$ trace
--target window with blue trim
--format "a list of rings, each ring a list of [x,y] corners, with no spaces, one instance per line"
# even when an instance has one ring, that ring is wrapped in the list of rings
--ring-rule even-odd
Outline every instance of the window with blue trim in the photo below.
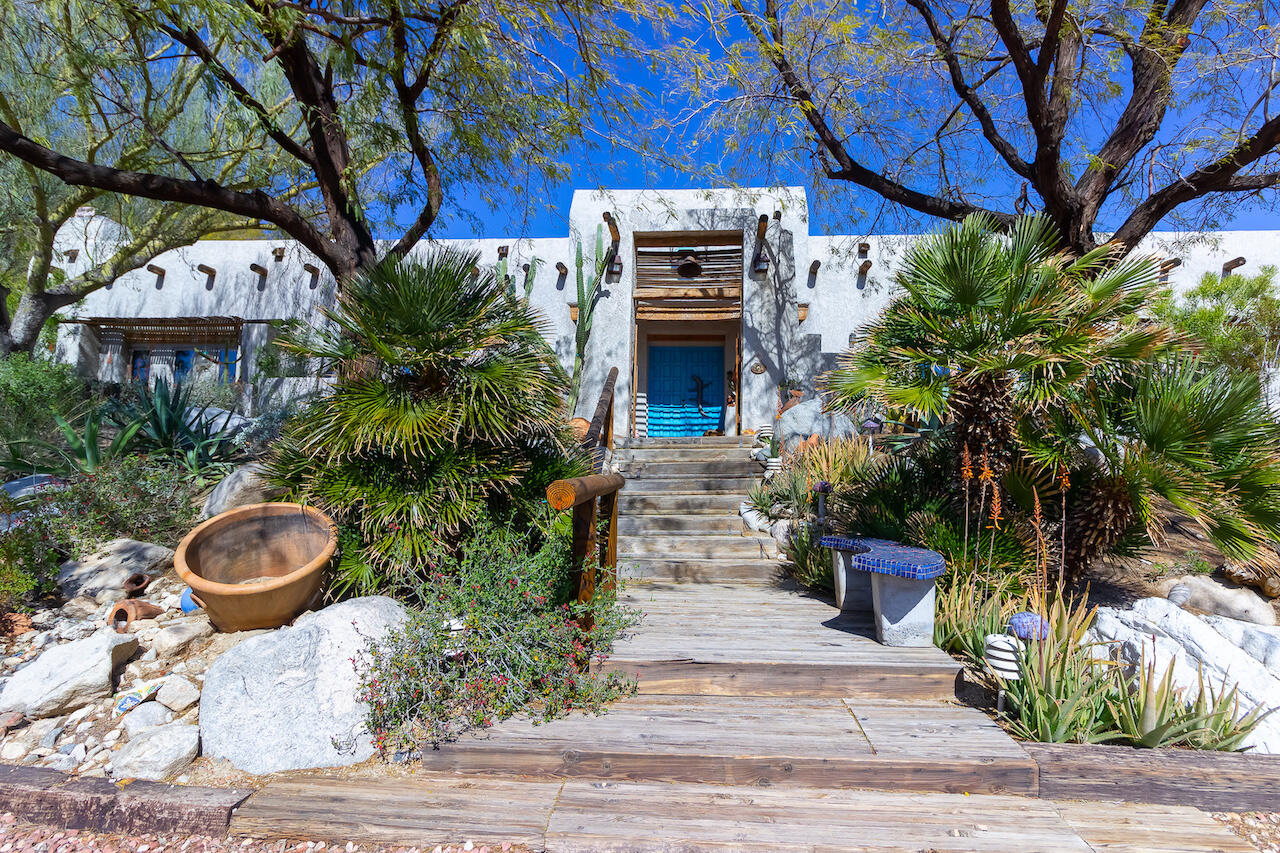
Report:
[[[238,355],[238,348],[224,348],[216,351],[215,357],[218,368],[217,380],[221,383],[234,383],[237,379]]]
[[[174,351],[173,377],[175,382],[185,382],[190,376],[194,363],[195,354],[194,350],[188,349],[179,349]]]
[[[148,381],[150,376],[151,354],[150,350],[144,349],[132,349],[130,359],[130,377],[131,381],[144,383]]]

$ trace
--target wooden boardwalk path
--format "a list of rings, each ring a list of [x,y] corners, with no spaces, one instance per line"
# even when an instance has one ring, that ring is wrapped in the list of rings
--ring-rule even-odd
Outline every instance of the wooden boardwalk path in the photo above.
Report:
[[[642,694],[713,695],[907,699],[953,699],[959,664],[937,648],[888,648],[874,641],[871,624],[843,613],[832,604],[794,589],[754,585],[696,584],[630,584],[620,600],[645,612],[644,622],[617,645],[606,666],[637,676]]]
[[[252,837],[304,837],[422,847],[465,840],[480,844],[508,841],[551,853],[636,853],[643,851],[782,853],[853,851],[932,853],[1149,853],[1253,853],[1252,847],[1203,813],[1191,808],[1118,804],[1062,804],[1020,797],[817,789],[786,789],[652,783],[610,783],[575,780],[545,782],[425,773],[414,779],[378,781],[319,778],[273,782],[249,800],[232,820],[232,833]]]
[[[728,851],[934,851],[1198,853],[1246,853],[1250,847],[1198,809],[1112,803],[1077,806],[1040,799],[1036,762],[984,714],[953,702],[958,665],[937,648],[887,648],[871,639],[870,629],[820,599],[795,591],[764,586],[634,584],[623,598],[647,616],[604,665],[637,675],[639,694],[612,706],[601,717],[578,715],[539,726],[517,718],[425,754],[423,770],[409,780],[342,780],[324,776],[273,781],[246,803],[233,819],[232,832],[259,837],[328,837],[334,840],[429,846],[453,841],[512,842],[555,853],[667,851],[721,853]]]

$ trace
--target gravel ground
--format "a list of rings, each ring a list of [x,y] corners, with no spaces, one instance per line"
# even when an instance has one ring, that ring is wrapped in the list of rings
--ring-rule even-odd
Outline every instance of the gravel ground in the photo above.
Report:
[[[0,819],[0,853],[79,853],[84,850],[99,853],[356,853],[499,853],[505,851],[528,853],[527,848],[507,843],[499,845],[477,845],[464,841],[433,847],[391,847],[368,845],[327,843],[323,841],[276,840],[266,841],[249,838],[190,836],[125,835],[61,829],[17,821],[13,814],[4,814]]]
[[[1233,832],[1246,840],[1262,853],[1280,853],[1280,813],[1249,812],[1251,813],[1218,813],[1213,816],[1226,824]]]

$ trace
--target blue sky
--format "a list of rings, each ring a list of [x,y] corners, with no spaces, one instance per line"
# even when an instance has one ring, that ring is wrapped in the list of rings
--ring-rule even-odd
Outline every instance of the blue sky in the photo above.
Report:
[[[695,175],[641,161],[632,151],[586,147],[567,160],[574,178],[550,187],[541,200],[542,211],[530,216],[520,204],[491,210],[477,201],[482,193],[469,191],[462,185],[453,188],[468,216],[460,217],[447,208],[433,234],[440,238],[501,237],[511,238],[567,236],[569,207],[574,189],[656,189],[697,188],[730,182],[709,180],[705,174]],[[939,220],[895,207],[891,213],[883,213],[884,202],[871,192],[840,183],[833,193],[829,184],[823,193],[813,191],[815,176],[796,163],[760,168],[759,174],[738,175],[741,181],[750,185],[779,184],[804,186],[809,192],[811,234],[858,234],[929,230],[941,224]],[[1280,216],[1268,206],[1246,199],[1235,206],[1233,219],[1222,227],[1239,230],[1280,229]],[[658,95],[651,100],[651,111],[672,110],[671,90],[649,70],[635,63],[624,72],[630,81]],[[984,186],[988,198],[1014,199],[1021,183],[1011,182],[1008,187]],[[1117,212],[1105,210],[1096,227],[1101,231],[1118,226],[1120,222],[1107,220]],[[714,139],[699,139],[700,150],[714,158],[719,147]],[[1166,126],[1174,129],[1183,119],[1174,108],[1166,118]],[[406,224],[416,211],[404,211],[396,218]],[[858,142],[852,139],[850,146],[857,157]],[[818,195],[827,195],[825,204],[816,200]],[[647,33],[637,32],[637,39],[649,38]],[[1009,205],[995,201],[994,206],[1007,209]],[[995,156],[988,149],[979,156]],[[1009,174],[1001,169],[991,174]],[[566,57],[566,65],[576,64]],[[734,164],[740,172],[743,163]],[[926,178],[920,187],[928,188]],[[1167,221],[1161,228],[1172,228]]]

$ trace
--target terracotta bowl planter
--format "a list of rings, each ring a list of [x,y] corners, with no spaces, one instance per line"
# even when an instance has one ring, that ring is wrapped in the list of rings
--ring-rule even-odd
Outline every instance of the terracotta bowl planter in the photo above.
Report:
[[[287,503],[265,503],[236,508],[205,521],[190,532],[178,546],[174,560],[176,573],[187,583],[217,629],[227,632],[280,627],[319,600],[326,570],[337,548],[337,528],[330,518],[315,508]]]

